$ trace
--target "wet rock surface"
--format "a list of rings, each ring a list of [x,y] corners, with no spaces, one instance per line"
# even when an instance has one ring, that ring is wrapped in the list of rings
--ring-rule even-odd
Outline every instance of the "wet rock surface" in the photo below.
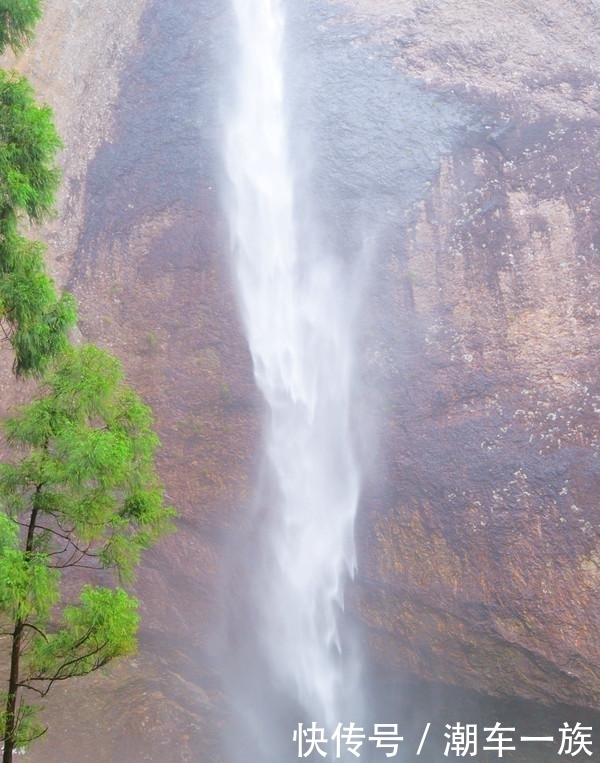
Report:
[[[372,457],[358,528],[361,577],[350,598],[378,665],[489,693],[600,708],[598,441],[600,277],[598,9],[590,0],[545,3],[417,0],[354,0],[346,3],[312,3],[296,20],[303,34],[292,42],[302,64],[291,76],[313,78],[314,98],[289,104],[299,121],[298,150],[314,138],[318,206],[336,247],[367,254],[372,264],[364,285],[360,354],[365,449]],[[219,198],[220,83],[227,82],[232,42],[227,2],[135,0],[124,10],[112,0],[72,3],[49,0],[35,45],[19,62],[54,109],[66,145],[59,217],[46,228],[54,272],[81,300],[81,335],[116,352],[155,413],[163,445],[160,466],[170,500],[181,509],[180,531],[147,556],[138,584],[144,618],[139,657],[57,691],[48,709],[49,735],[30,753],[32,761],[190,761],[220,758],[219,740],[227,725],[218,677],[221,574],[229,537],[243,522],[259,451],[261,410],[236,310]],[[13,382],[3,377],[3,401],[16,396]]]
[[[380,450],[388,469],[371,488],[360,523],[365,587],[360,604],[383,662],[411,666],[418,674],[491,692],[598,707],[600,689],[597,591],[598,513],[598,322],[599,318],[598,199],[600,127],[596,64],[588,45],[600,35],[596,6],[576,1],[541,10],[523,2],[508,9],[488,3],[356,3],[348,18],[373,24],[369,37],[396,46],[396,67],[456,95],[478,110],[478,121],[465,140],[442,159],[432,188],[410,209],[410,223],[379,261],[370,303],[374,314],[365,344],[365,381],[376,384],[387,399],[379,415],[387,421]]]

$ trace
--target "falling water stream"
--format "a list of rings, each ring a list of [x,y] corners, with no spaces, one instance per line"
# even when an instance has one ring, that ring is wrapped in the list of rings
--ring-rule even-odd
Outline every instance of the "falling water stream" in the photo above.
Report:
[[[232,237],[233,263],[256,382],[268,406],[264,440],[266,469],[270,485],[265,548],[257,551],[269,559],[256,564],[260,592],[259,637],[272,681],[301,708],[307,718],[335,728],[346,704],[347,686],[340,628],[345,583],[356,567],[353,528],[359,492],[359,475],[353,451],[350,420],[352,373],[352,335],[343,267],[335,253],[305,242],[319,240],[318,232],[303,230],[297,212],[299,200],[286,106],[285,35],[284,0],[233,0],[239,36],[235,103],[226,123],[225,156],[231,189],[227,206]]]

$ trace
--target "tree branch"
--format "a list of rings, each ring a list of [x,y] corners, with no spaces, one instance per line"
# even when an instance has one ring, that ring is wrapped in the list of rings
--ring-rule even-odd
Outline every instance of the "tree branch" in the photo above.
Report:
[[[31,623],[27,622],[25,622],[24,624],[23,622],[23,627],[27,627],[37,632],[38,633],[43,637],[45,641],[48,641],[48,638],[46,634],[39,628]]]

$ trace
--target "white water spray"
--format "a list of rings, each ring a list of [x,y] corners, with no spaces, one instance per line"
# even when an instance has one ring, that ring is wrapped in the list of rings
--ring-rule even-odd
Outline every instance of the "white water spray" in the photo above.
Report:
[[[316,251],[298,244],[302,237],[295,213],[295,184],[284,93],[284,12],[282,0],[233,0],[239,31],[239,58],[236,102],[226,128],[225,154],[231,189],[228,209],[241,306],[257,383],[271,411],[265,435],[267,465],[275,496],[268,527],[270,573],[258,581],[262,602],[261,638],[274,679],[316,721],[334,728],[342,718],[345,691],[339,627],[345,583],[355,568],[353,529],[359,490],[359,477],[352,446],[350,411],[352,366],[351,319],[346,308],[344,271],[334,253]]]

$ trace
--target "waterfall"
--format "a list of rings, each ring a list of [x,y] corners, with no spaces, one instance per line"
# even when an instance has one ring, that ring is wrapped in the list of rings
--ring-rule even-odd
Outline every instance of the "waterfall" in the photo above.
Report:
[[[226,206],[231,230],[233,266],[256,382],[269,410],[264,432],[265,466],[270,486],[265,545],[256,551],[269,561],[257,560],[260,640],[272,680],[302,709],[306,717],[334,730],[344,713],[346,684],[340,625],[345,585],[356,566],[353,530],[359,492],[359,476],[351,436],[352,336],[345,271],[339,255],[306,242],[319,240],[318,231],[306,231],[297,214],[299,200],[290,127],[287,122],[285,74],[285,12],[283,0],[233,0],[239,38],[234,104],[225,126],[225,162],[231,188]]]

